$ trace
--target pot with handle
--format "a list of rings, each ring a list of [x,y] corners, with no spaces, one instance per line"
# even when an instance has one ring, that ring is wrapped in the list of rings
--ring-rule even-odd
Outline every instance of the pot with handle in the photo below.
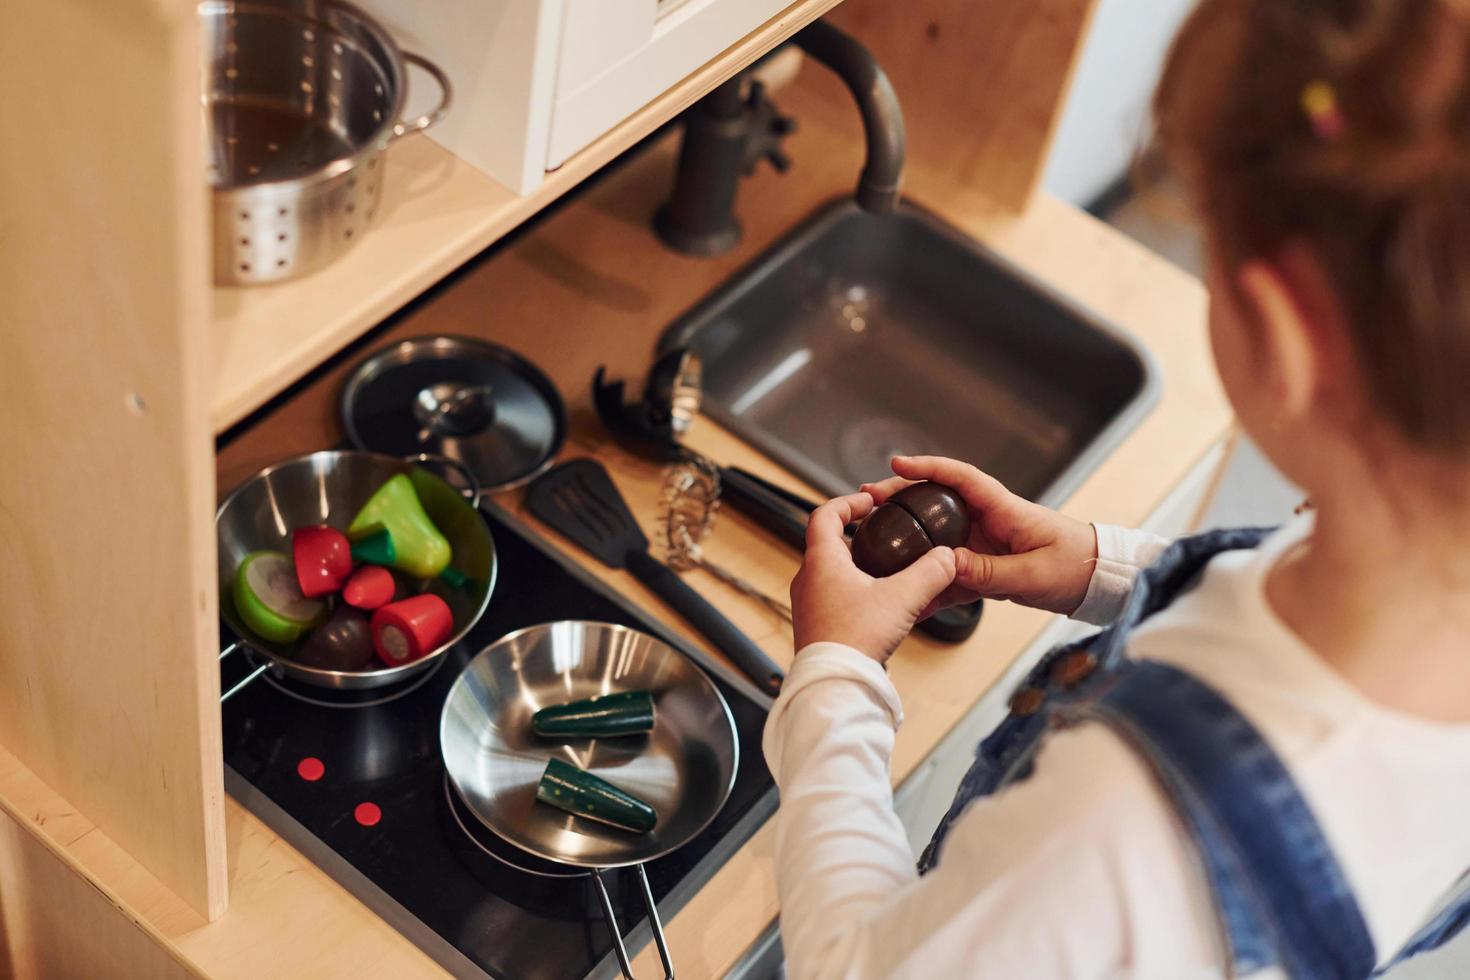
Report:
[[[507,636],[479,652],[456,680],[444,704],[440,732],[443,757],[453,790],[473,816],[526,860],[507,862],[537,875],[590,875],[609,923],[623,976],[632,978],[630,963],[602,873],[611,868],[634,867],[666,978],[675,974],[644,865],[684,845],[712,822],[727,801],[737,775],[739,751],[734,721],[724,697],[698,666],[670,646],[645,633],[619,625],[584,621],[564,621],[533,626]],[[594,773],[651,805],[657,814],[656,825],[647,833],[634,833],[571,815],[536,801],[537,781],[553,756]],[[655,700],[655,726],[650,734],[616,738],[540,738],[531,731],[531,717],[539,708],[626,690],[650,690]]]
[[[446,73],[422,56],[400,51],[390,34],[368,14],[343,0],[204,0],[198,7],[202,30],[209,180],[213,190],[214,277],[217,284],[249,285],[274,282],[308,273],[333,261],[363,236],[381,204],[387,146],[403,136],[426,129],[445,116],[452,97]],[[439,105],[417,118],[401,120],[407,93],[407,63],[427,71],[442,91]]]
[[[259,654],[268,661],[221,696],[223,701],[270,668],[312,686],[341,689],[366,689],[397,683],[429,668],[470,630],[486,610],[499,569],[489,528],[477,510],[480,490],[472,475],[451,459],[423,454],[405,459],[368,452],[339,450],[318,452],[288,460],[262,470],[231,492],[220,506],[216,518],[221,616],[239,639],[219,654],[222,659],[243,646]],[[247,554],[266,549],[290,553],[292,530],[324,523],[344,529],[378,488],[396,474],[408,475],[429,518],[451,544],[451,565],[466,578],[458,587],[441,580],[411,581],[396,572],[401,590],[434,592],[447,602],[453,617],[453,631],[447,640],[421,658],[396,666],[357,671],[331,670],[301,662],[298,656],[303,642],[273,643],[251,633],[237,614],[228,590]],[[441,465],[458,470],[469,486],[469,498],[420,464]]]

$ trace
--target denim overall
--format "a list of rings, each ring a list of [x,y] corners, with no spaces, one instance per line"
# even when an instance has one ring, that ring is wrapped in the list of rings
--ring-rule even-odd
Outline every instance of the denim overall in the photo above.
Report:
[[[1359,906],[1317,822],[1282,762],[1252,725],[1215,691],[1181,670],[1159,662],[1128,660],[1124,651],[1131,630],[1195,584],[1208,561],[1221,552],[1257,547],[1269,529],[1215,531],[1176,542],[1138,579],[1118,620],[1105,631],[1051,651],[1020,685],[1011,700],[1011,714],[982,742],[951,806],[919,861],[921,874],[937,864],[947,831],[969,802],[1029,776],[1036,751],[1047,729],[1089,721],[1104,724],[1122,738],[1151,768],[1194,839],[1211,887],[1229,962],[1228,976],[1242,976],[1272,966],[1303,980],[1364,980],[1450,939],[1470,920],[1470,878],[1463,877],[1427,924],[1382,968]]]

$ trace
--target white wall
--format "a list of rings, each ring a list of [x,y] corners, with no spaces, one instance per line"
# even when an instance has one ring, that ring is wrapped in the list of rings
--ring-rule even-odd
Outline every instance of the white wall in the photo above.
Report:
[[[1126,171],[1134,152],[1145,135],[1149,102],[1167,47],[1195,0],[1101,0],[1075,77],[1044,178],[1046,190],[1077,205],[1088,204]]]

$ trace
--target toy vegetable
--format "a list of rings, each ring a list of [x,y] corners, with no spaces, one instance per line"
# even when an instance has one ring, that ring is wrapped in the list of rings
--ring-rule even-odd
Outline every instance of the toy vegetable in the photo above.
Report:
[[[349,605],[364,610],[373,610],[392,601],[396,588],[396,583],[388,569],[374,565],[367,565],[358,569],[347,581],[342,591],[343,600]]]
[[[397,558],[391,534],[385,529],[381,529],[352,542],[350,554],[354,561],[365,564],[385,566],[392,566]]]
[[[336,608],[323,624],[315,629],[302,644],[295,658],[298,662],[310,666],[339,671],[361,671],[369,669],[374,663],[374,649],[368,621],[359,610],[344,605]]]
[[[549,762],[537,786],[537,799],[561,810],[637,833],[644,833],[653,829],[657,821],[656,812],[646,803],[592,774],[554,757]]]
[[[360,541],[384,530],[389,533],[394,554],[391,566],[419,578],[434,578],[442,572],[451,558],[451,549],[448,541],[428,517],[408,476],[400,473],[387,480],[373,495],[354,518],[347,532],[350,539]]]
[[[316,598],[338,591],[352,571],[353,563],[348,540],[341,531],[326,525],[297,528],[292,534],[292,557],[298,582],[304,596]]]
[[[886,577],[906,568],[936,546],[960,547],[968,540],[970,525],[968,508],[957,492],[934,482],[921,482],[905,487],[869,514],[853,535],[852,552],[854,562],[859,569],[874,577]]]
[[[423,657],[443,643],[453,631],[452,612],[442,598],[431,593],[423,593],[381,607],[375,611],[370,621],[374,646],[380,658],[392,667]]]
[[[645,690],[616,693],[544,708],[536,712],[532,718],[532,730],[541,736],[584,737],[608,737],[649,732],[654,726],[654,708],[651,693]]]
[[[290,560],[285,554],[274,551],[258,551],[247,555],[240,565],[231,588],[231,598],[244,625],[261,639],[282,644],[295,642],[309,628],[321,621],[326,611],[326,603],[308,598],[302,592]]]

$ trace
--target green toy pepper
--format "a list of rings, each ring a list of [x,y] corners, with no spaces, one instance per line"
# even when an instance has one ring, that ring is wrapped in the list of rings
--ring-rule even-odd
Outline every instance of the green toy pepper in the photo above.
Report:
[[[352,542],[350,552],[352,560],[357,563],[392,567],[397,557],[392,536],[386,529],[380,529]]]
[[[408,476],[401,473],[393,476],[378,489],[358,513],[348,528],[348,537],[353,541],[361,541],[385,530],[391,539],[393,553],[392,567],[418,578],[435,578],[445,569],[451,559],[451,549],[447,540],[427,515]]]

